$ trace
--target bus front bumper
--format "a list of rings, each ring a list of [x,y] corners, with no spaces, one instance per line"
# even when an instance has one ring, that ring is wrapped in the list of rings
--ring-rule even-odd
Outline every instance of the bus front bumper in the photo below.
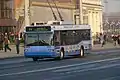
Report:
[[[27,57],[31,58],[34,57],[47,58],[52,58],[59,57],[59,54],[54,52],[24,52],[24,56]]]

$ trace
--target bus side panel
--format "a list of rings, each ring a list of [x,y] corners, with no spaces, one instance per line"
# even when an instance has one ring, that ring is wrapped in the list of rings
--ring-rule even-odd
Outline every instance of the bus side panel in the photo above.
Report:
[[[65,51],[65,56],[70,56],[79,55],[80,53],[80,51],[78,50],[73,50],[69,51]]]

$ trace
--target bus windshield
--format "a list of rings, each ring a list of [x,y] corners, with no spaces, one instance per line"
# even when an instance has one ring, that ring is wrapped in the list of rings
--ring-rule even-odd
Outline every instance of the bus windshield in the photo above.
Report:
[[[25,41],[26,46],[48,46],[52,45],[52,40],[53,34],[51,33],[27,33],[26,36],[26,43]]]

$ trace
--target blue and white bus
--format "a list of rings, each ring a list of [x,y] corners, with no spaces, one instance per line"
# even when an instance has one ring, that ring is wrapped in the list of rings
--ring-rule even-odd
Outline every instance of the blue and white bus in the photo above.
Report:
[[[47,25],[47,24],[45,25],[28,26],[25,27],[25,32],[24,30],[25,36],[25,44],[24,53],[25,57],[32,58],[33,58],[33,61],[37,61],[40,58],[57,58],[62,59],[66,56],[71,56],[76,55],[83,56],[86,54],[84,53],[89,53],[91,49],[91,43],[92,45],[91,36],[91,29],[89,25],[64,25]]]

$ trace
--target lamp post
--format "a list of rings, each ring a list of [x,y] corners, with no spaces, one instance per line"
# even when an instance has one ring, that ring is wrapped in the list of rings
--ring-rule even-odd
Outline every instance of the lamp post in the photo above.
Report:
[[[80,24],[83,24],[83,11],[82,0],[79,0],[79,7],[80,5],[79,10],[80,20]]]
[[[25,26],[29,26],[30,24],[30,16],[31,18],[30,13],[30,0],[24,0],[24,10],[25,14],[24,12],[25,16]]]
[[[82,7],[83,9],[82,4],[82,0],[75,0],[75,10],[76,8],[74,17],[75,21],[75,24],[83,24],[83,12]]]

